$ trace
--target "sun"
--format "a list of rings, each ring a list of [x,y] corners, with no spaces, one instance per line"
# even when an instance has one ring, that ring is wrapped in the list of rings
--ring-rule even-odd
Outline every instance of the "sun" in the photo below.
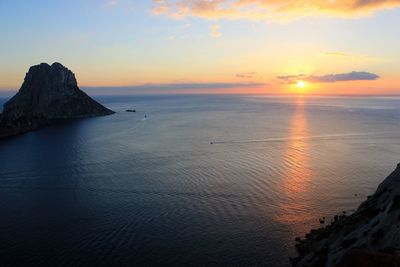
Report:
[[[305,82],[301,80],[299,81],[297,81],[296,86],[297,87],[301,89],[303,89],[305,86]]]

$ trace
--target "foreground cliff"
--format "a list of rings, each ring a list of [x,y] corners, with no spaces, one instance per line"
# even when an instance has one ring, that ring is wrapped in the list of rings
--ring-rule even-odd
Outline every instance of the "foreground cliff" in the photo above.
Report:
[[[17,94],[4,104],[3,112],[0,116],[0,138],[19,134],[36,129],[51,124],[54,120],[81,118],[85,117],[109,115],[114,113],[91,98],[79,89],[75,76],[71,71],[59,63],[54,63],[51,66],[43,62],[42,64],[31,67],[26,75],[23,83]]]
[[[292,261],[293,266],[359,266],[400,266],[400,163],[393,173],[388,176],[379,186],[376,192],[365,201],[360,206],[355,213],[349,216],[342,215],[336,216],[333,222],[324,228],[313,230],[302,240],[298,239],[296,247],[300,256]]]

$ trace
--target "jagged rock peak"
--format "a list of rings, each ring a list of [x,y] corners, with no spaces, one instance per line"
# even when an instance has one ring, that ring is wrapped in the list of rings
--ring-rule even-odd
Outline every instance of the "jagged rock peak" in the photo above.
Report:
[[[72,118],[90,116],[106,115],[114,113],[92,99],[79,89],[74,73],[59,63],[54,63],[51,65],[44,63],[30,67],[30,68],[18,93],[9,101],[4,106],[4,115],[8,117],[16,118],[28,116],[38,116],[51,119],[68,118]]]
[[[79,89],[74,73],[70,70],[59,63],[53,63],[51,66],[45,62],[31,67],[26,74],[23,84],[17,94],[4,104],[3,112],[0,116],[0,138],[25,132],[50,124],[54,120],[80,118],[84,117],[110,115],[114,113],[91,98],[85,93]]]

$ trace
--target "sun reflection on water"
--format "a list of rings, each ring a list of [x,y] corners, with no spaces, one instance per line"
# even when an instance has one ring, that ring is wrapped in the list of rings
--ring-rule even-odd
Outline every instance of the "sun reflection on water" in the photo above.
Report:
[[[282,179],[280,185],[280,191],[282,194],[282,198],[279,204],[279,213],[276,219],[280,222],[292,226],[296,232],[304,232],[304,224],[312,215],[310,208],[311,194],[310,196],[311,187],[312,171],[310,165],[309,140],[303,137],[309,136],[309,131],[305,109],[304,99],[300,97],[297,101],[292,119],[290,125],[289,139],[282,159],[286,167],[282,175]]]

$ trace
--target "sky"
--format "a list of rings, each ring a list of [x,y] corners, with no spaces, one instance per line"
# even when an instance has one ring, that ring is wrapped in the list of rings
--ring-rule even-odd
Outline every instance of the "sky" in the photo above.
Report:
[[[400,94],[400,0],[315,0],[293,1],[265,0],[42,0],[0,0],[0,94],[18,90],[29,67],[44,62],[60,62],[74,72],[80,87],[95,94],[156,93],[187,93],[328,94]]]

